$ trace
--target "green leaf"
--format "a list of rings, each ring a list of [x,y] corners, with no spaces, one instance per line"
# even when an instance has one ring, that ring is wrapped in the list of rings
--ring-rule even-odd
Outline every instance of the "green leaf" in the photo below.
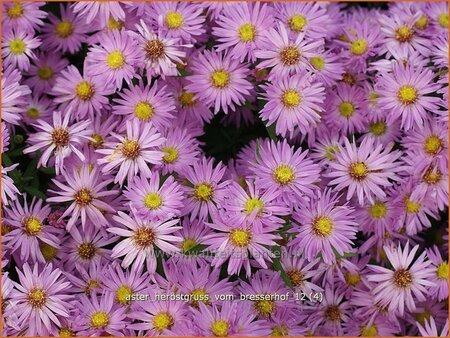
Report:
[[[40,198],[44,200],[46,199],[46,195],[36,188],[31,186],[26,186],[22,188],[24,189],[23,190],[33,196],[39,197]]]
[[[2,157],[3,166],[6,167],[13,165],[13,163],[10,157],[5,153],[4,153],[1,155]]]
[[[270,140],[277,141],[276,130],[275,132],[276,125],[275,123],[271,125],[266,127],[266,129],[270,138],[272,139]]]
[[[18,148],[7,153],[11,157],[17,157],[23,155],[23,151],[25,147],[20,147],[22,148]]]

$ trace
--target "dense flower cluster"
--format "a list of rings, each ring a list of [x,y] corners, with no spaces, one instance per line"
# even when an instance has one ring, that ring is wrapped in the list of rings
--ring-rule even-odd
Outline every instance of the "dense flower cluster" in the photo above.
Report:
[[[3,2],[1,133],[2,171],[2,306],[4,335],[115,336],[349,335],[354,336],[419,335],[448,335],[448,108],[448,10],[446,2],[396,3],[376,7],[320,2],[86,2],[71,3]],[[232,138],[224,130],[238,131]]]

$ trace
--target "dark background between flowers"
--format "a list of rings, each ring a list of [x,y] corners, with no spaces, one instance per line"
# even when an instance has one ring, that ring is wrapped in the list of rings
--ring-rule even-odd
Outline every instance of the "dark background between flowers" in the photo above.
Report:
[[[215,158],[217,162],[227,163],[229,159],[234,158],[241,148],[254,139],[262,137],[277,139],[274,126],[267,127],[258,117],[257,112],[266,103],[258,99],[256,104],[246,106],[254,112],[255,119],[254,123],[248,124],[241,122],[239,127],[232,124],[225,125],[222,121],[224,116],[222,112],[215,116],[211,122],[204,127],[205,134],[198,138],[203,144],[203,149],[207,155]],[[31,129],[16,127],[16,134],[11,136],[9,150],[2,154],[2,166],[8,166],[19,163],[18,167],[8,174],[14,181],[20,192],[25,192],[29,195],[38,197],[45,200],[47,196],[47,190],[51,181],[55,176],[54,168],[35,168],[41,154],[37,152],[34,158],[23,154],[23,150],[26,146],[26,138]],[[424,240],[424,246],[428,247],[434,244],[442,244],[444,232],[448,225],[448,210],[440,215],[440,221],[432,220],[432,227],[419,234]],[[73,55],[65,55],[71,64],[75,65],[82,73],[83,62],[88,51],[88,44],[83,44],[81,51]],[[388,2],[381,2],[371,1],[369,2],[343,2],[347,8],[358,7],[388,9]],[[49,2],[42,9],[60,16],[60,2]],[[290,282],[282,268],[278,258],[274,258],[273,268],[281,272],[284,281],[290,286]],[[14,280],[18,281],[13,260],[6,270],[10,271],[10,277]],[[157,272],[164,275],[161,262],[162,255],[158,255],[158,267]],[[282,235],[286,236],[286,232],[290,227],[288,219],[286,225],[281,231]],[[194,255],[205,248],[200,246],[190,250]],[[226,265],[222,265],[221,278],[227,276]],[[362,234],[358,232],[358,238],[355,244],[356,247],[364,238]],[[280,246],[272,249],[276,255],[280,251]],[[243,272],[238,278],[247,280]],[[106,248],[113,248],[117,243],[113,243]],[[211,40],[207,45],[210,49],[213,45]],[[302,148],[308,148],[305,143]],[[117,97],[115,93],[111,98]],[[233,280],[238,277],[234,276]]]

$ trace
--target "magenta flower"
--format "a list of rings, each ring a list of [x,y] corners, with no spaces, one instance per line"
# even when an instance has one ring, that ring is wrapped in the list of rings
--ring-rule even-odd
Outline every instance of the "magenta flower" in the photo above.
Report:
[[[47,18],[47,13],[39,8],[46,4],[44,2],[4,2],[2,5],[2,21],[4,29],[15,28],[21,28],[27,31],[31,32],[36,29],[40,29],[38,27],[44,25],[43,19]]]
[[[6,68],[10,65],[17,68],[21,71],[27,71],[30,66],[30,59],[36,58],[33,50],[41,45],[41,39],[34,37],[34,34],[23,30],[20,28],[15,29],[7,30],[4,33],[2,41],[2,58]]]

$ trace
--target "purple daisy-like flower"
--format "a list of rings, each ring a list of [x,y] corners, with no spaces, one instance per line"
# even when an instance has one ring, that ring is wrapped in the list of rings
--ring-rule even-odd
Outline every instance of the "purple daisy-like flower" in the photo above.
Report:
[[[69,122],[71,117],[71,111],[66,112],[62,121],[62,112],[55,111],[53,114],[53,126],[41,119],[33,126],[39,130],[37,133],[30,135],[28,141],[31,145],[23,150],[25,154],[32,153],[42,149],[45,149],[37,165],[39,167],[41,166],[46,167],[51,155],[54,155],[54,164],[57,175],[64,170],[64,159],[73,152],[83,161],[85,158],[83,153],[77,148],[89,139],[90,130],[88,128],[90,121],[82,121],[69,126]]]
[[[151,123],[159,130],[170,127],[175,116],[175,106],[173,97],[167,92],[167,86],[158,86],[158,82],[154,82],[153,86],[145,86],[141,81],[137,86],[132,86],[128,89],[124,89],[122,93],[119,94],[119,98],[114,99],[115,105],[112,112],[114,114],[125,116],[126,120],[137,120],[141,123]]]
[[[96,150],[105,156],[97,161],[100,165],[104,165],[102,171],[104,173],[109,173],[117,167],[120,167],[113,182],[122,185],[126,177],[130,182],[132,177],[140,173],[142,177],[150,177],[151,173],[148,164],[160,164],[164,154],[156,148],[166,140],[156,130],[151,124],[141,125],[138,120],[126,121],[126,135],[124,136],[113,133],[111,134],[116,140],[104,144],[104,148]]]
[[[49,18],[50,24],[45,25],[42,30],[43,46],[46,50],[56,50],[65,53],[69,52],[70,54],[74,54],[80,50],[82,43],[87,41],[88,36],[87,34],[90,30],[88,25],[84,22],[84,18],[75,14],[71,6],[66,6],[60,3],[60,18],[56,17],[53,13],[49,13]]]
[[[30,88],[25,85],[21,85],[20,81],[22,77],[20,72],[11,65],[10,67],[2,68],[1,89],[2,98],[1,107],[1,116],[2,120],[15,125],[18,125],[21,119],[20,114],[24,111],[27,101],[27,97],[31,92]]]
[[[172,218],[181,216],[181,210],[183,206],[183,192],[179,183],[175,182],[174,176],[170,176],[162,182],[159,171],[154,171],[148,179],[140,177],[135,177],[129,184],[127,188],[124,192],[125,197],[130,201],[130,205],[137,210],[140,216],[151,221],[163,220],[167,220]]]
[[[80,217],[83,230],[86,228],[87,221],[91,221],[94,226],[99,227],[106,226],[108,223],[101,210],[112,212],[116,211],[112,207],[100,199],[106,196],[116,195],[117,190],[105,190],[105,187],[112,182],[112,179],[104,179],[100,182],[99,170],[85,165],[79,170],[73,169],[72,173],[68,173],[63,176],[68,184],[63,184],[57,179],[53,179],[53,182],[61,191],[48,190],[57,195],[46,200],[50,202],[71,202],[70,206],[67,208],[61,218],[71,215],[67,223],[67,230],[70,231]]]
[[[416,324],[419,330],[420,334],[424,337],[447,337],[449,333],[449,327],[448,318],[444,326],[441,330],[439,335],[438,330],[436,323],[433,317],[430,317],[430,318],[428,322],[425,318],[425,323],[423,326],[419,323]]]
[[[203,101],[210,106],[214,108],[215,115],[222,109],[226,114],[229,108],[233,111],[236,109],[235,105],[241,105],[245,102],[245,98],[249,96],[253,87],[247,79],[250,73],[247,67],[236,60],[232,59],[229,54],[213,52],[214,51],[204,51],[195,58],[192,62],[192,74],[186,78],[191,83],[186,86],[187,90],[195,94],[195,98]]]
[[[9,305],[5,310],[5,315],[8,316],[14,313],[18,316],[17,321],[24,331],[24,334],[28,336],[42,336],[49,335],[55,325],[59,327],[61,324],[60,319],[69,317],[70,302],[74,296],[67,294],[70,285],[62,275],[62,271],[50,264],[41,269],[35,264],[32,270],[28,263],[25,263],[21,269],[16,268],[19,278],[19,283],[13,282],[15,289],[11,294],[11,299]]]
[[[225,196],[225,186],[229,183],[226,181],[222,181],[226,168],[221,162],[215,168],[213,165],[213,159],[207,160],[204,156],[201,161],[194,163],[193,167],[189,167],[184,170],[184,175],[186,179],[190,184],[187,188],[187,193],[188,197],[185,203],[185,213],[190,213],[191,215],[190,220],[197,218],[201,221],[207,219],[208,215],[213,215],[217,213],[217,204],[221,203]]]
[[[448,36],[449,24],[449,15],[448,6],[444,2],[440,3],[438,2],[436,3],[427,3],[425,11],[428,16],[431,20],[432,27],[434,28],[434,31],[443,36]]]
[[[325,50],[320,53],[317,53],[313,56],[309,58],[309,63],[311,64],[312,72],[316,74],[318,79],[328,86],[334,85],[338,80],[341,80],[344,72],[343,64],[340,62],[341,58],[339,54],[335,54],[330,51]]]
[[[83,335],[98,336],[106,334],[117,335],[121,335],[122,330],[128,325],[124,308],[118,305],[114,304],[114,294],[108,292],[99,297],[95,295],[89,298],[85,295],[81,295],[77,303],[81,313],[78,315],[76,320],[78,324],[78,334]]]
[[[305,258],[311,261],[320,254],[323,261],[328,264],[336,261],[337,258],[335,252],[340,256],[353,251],[351,245],[358,229],[353,215],[353,210],[347,205],[338,205],[339,196],[333,194],[329,188],[323,193],[318,193],[304,208],[300,208],[294,215],[294,218],[297,223],[290,232],[298,233],[296,238],[289,242],[291,246],[299,245],[303,250]]]
[[[124,21],[125,17],[125,12],[123,8],[121,2],[111,2],[113,1],[100,2],[80,1],[72,5],[73,11],[79,15],[79,16],[84,18],[85,22],[88,24],[92,23],[97,18],[103,26],[107,25],[111,17],[117,21]]]
[[[40,97],[36,96],[32,96],[29,101],[27,106],[25,108],[25,113],[22,118],[25,123],[29,124],[33,124],[38,120],[42,120],[50,123],[52,119],[52,114],[54,111],[54,106],[52,101],[46,96],[42,96]]]
[[[46,2],[15,2],[4,2],[2,5],[2,21],[4,29],[15,28],[21,28],[27,31],[31,32],[38,28],[44,24],[43,19],[47,18],[47,12],[40,10],[40,9]]]
[[[10,65],[17,68],[21,71],[27,71],[30,66],[30,59],[36,58],[33,50],[41,45],[41,39],[34,37],[34,33],[27,32],[19,27],[15,29],[7,30],[3,33],[2,46],[2,58],[7,68]]]
[[[260,49],[255,51],[255,56],[263,61],[257,67],[264,68],[272,68],[269,76],[269,80],[276,78],[289,76],[303,69],[309,68],[309,58],[315,56],[315,52],[324,44],[323,40],[319,39],[315,41],[305,39],[305,33],[300,31],[295,39],[290,39],[284,24],[278,23],[277,29],[271,28],[265,32]]]
[[[417,127],[422,127],[428,114],[427,111],[432,111],[437,110],[437,104],[440,98],[429,95],[439,90],[439,86],[432,81],[435,75],[431,70],[420,67],[404,66],[398,63],[393,69],[392,74],[382,73],[380,80],[380,87],[378,90],[380,97],[378,101],[380,108],[389,111],[388,122],[390,123],[401,117],[401,127],[407,130]]]
[[[397,150],[392,151],[392,144],[386,148],[381,144],[375,144],[372,139],[367,138],[358,146],[345,138],[345,144],[336,155],[336,162],[330,162],[330,172],[325,175],[333,179],[328,185],[336,185],[337,192],[347,188],[346,200],[350,200],[356,194],[359,204],[363,205],[366,198],[370,203],[374,202],[374,197],[379,198],[385,198],[386,192],[382,189],[393,185],[389,180],[398,181],[399,179],[397,172],[401,171],[398,160],[401,156],[401,152]]]
[[[0,166],[1,168],[1,202],[3,206],[7,206],[11,202],[16,200],[17,199],[17,195],[20,195],[20,193],[16,186],[15,186],[14,182],[12,178],[8,176],[8,172],[9,172],[15,169],[18,165],[19,164],[16,164],[11,166],[7,167]]]
[[[433,246],[433,247],[427,250],[427,255],[432,263],[435,269],[435,275],[433,279],[435,283],[435,286],[430,287],[429,291],[432,297],[437,299],[441,301],[447,298],[449,293],[448,287],[449,269],[447,260],[443,260],[440,252],[437,246]]]
[[[242,62],[247,58],[253,63],[256,59],[254,51],[259,48],[261,37],[266,30],[272,27],[273,23],[273,19],[267,4],[257,3],[247,3],[237,6],[226,7],[223,12],[216,21],[217,27],[213,27],[213,34],[218,37],[217,51],[229,50],[230,56],[234,58],[238,59]]]
[[[263,98],[268,101],[259,114],[268,125],[275,124],[277,134],[285,137],[288,132],[292,135],[297,130],[306,135],[320,120],[319,112],[322,110],[321,105],[324,100],[324,88],[320,82],[316,82],[312,76],[305,72],[286,78],[280,78],[269,85],[264,85],[261,87],[264,91]]]
[[[171,235],[176,231],[182,227],[176,226],[180,221],[176,219],[164,222],[160,221],[155,221],[149,222],[139,217],[136,210],[131,207],[132,217],[122,212],[118,212],[118,216],[112,218],[122,226],[120,227],[111,227],[107,230],[112,233],[126,238],[114,247],[112,255],[113,258],[125,256],[122,262],[122,267],[126,268],[134,262],[134,266],[142,266],[145,261],[148,273],[154,273],[156,270],[156,261],[155,246],[167,253],[176,253],[180,249],[172,244],[182,240],[178,236]]]
[[[416,309],[415,300],[424,301],[429,294],[428,288],[435,285],[430,279],[433,274],[433,269],[430,261],[426,259],[426,252],[424,252],[414,261],[414,257],[419,247],[418,245],[410,250],[409,245],[408,241],[403,250],[399,245],[397,248],[384,246],[384,250],[386,255],[394,270],[374,265],[369,265],[369,267],[374,273],[367,276],[368,280],[377,284],[373,291],[376,299],[382,306],[388,306],[389,311],[397,311],[402,316],[405,311],[405,306],[410,312]]]

